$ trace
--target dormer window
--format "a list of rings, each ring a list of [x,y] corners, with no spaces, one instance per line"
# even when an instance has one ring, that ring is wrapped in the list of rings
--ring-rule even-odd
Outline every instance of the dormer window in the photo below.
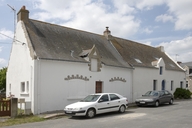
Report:
[[[138,63],[142,63],[139,59],[135,58],[135,61]]]
[[[159,69],[160,69],[160,75],[164,74],[163,73],[163,67],[161,65]]]
[[[89,70],[93,72],[97,72],[101,71],[100,67],[101,69],[101,56],[100,56],[98,51],[96,47],[95,48],[95,44],[91,49],[81,51],[83,52],[79,54],[80,57],[85,59],[85,60],[90,62],[89,65]]]
[[[90,66],[91,70],[91,71],[96,72],[98,71],[98,68],[97,59],[91,58],[91,63],[90,61],[91,67]]]

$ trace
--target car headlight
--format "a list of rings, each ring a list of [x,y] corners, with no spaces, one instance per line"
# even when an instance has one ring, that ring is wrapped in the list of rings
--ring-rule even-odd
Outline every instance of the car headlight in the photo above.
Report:
[[[83,108],[73,108],[73,111],[78,111],[82,109]]]

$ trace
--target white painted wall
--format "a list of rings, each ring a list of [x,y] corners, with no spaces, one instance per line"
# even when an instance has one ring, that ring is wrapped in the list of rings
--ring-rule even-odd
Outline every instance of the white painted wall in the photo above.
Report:
[[[46,112],[47,111],[60,110],[64,109],[65,106],[69,104],[77,101],[83,98],[89,94],[91,93],[95,93],[95,82],[98,81],[103,81],[103,92],[116,92],[128,98],[130,102],[132,98],[131,96],[132,78],[131,69],[119,68],[106,66],[102,65],[101,72],[93,72],[89,71],[89,67],[87,63],[79,63],[71,62],[43,60],[38,60],[39,65],[38,70],[39,70],[37,79],[38,83],[37,87],[38,92],[39,92],[37,96],[38,101],[39,101],[37,106],[38,110],[37,114],[38,113]],[[90,81],[86,81],[79,79],[65,80],[69,74],[69,76],[75,75],[76,77],[77,73],[80,76],[87,77]],[[119,81],[109,82],[110,79],[115,77],[121,77],[127,80],[126,81],[126,82]]]
[[[25,101],[30,103],[32,98],[32,86],[33,88],[32,81],[32,75],[33,75],[31,71],[32,71],[34,66],[34,62],[30,56],[29,50],[26,37],[23,30],[22,21],[19,21],[17,25],[17,27],[15,37],[16,41],[13,42],[10,58],[7,73],[6,94],[8,98],[10,95],[10,93],[15,96],[13,97],[21,98],[25,98]],[[26,85],[28,81],[29,84],[29,91],[27,92],[21,92],[21,82],[25,82],[25,86]]]
[[[134,102],[136,98],[141,96],[147,92],[148,91],[153,90],[153,80],[157,80],[157,90],[161,90],[162,85],[162,81],[165,80],[165,90],[167,90],[171,92],[173,94],[175,90],[175,89],[180,87],[180,83],[182,80],[183,84],[183,88],[185,85],[185,72],[178,71],[168,70],[165,69],[165,64],[162,59],[159,63],[159,64],[158,68],[154,69],[153,68],[149,68],[135,67],[135,69],[133,73],[133,100]],[[162,66],[163,66],[163,73],[164,74],[160,75],[159,67]],[[171,81],[173,81],[173,90],[171,90]]]

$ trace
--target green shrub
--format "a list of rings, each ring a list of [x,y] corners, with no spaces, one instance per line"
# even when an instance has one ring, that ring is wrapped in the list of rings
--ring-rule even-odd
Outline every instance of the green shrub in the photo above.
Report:
[[[180,88],[177,88],[174,93],[174,98],[177,99],[190,99],[192,94],[189,90]]]

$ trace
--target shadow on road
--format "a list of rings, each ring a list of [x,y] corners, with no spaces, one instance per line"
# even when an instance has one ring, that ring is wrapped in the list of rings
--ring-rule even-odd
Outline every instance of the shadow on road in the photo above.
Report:
[[[93,119],[92,117],[92,120],[100,118],[113,117],[121,115],[127,115],[125,114],[135,113],[135,111],[128,110],[123,113],[116,112],[112,112],[101,114],[96,115]],[[78,120],[87,120],[89,119],[83,116],[78,116],[70,117],[69,115],[69,119]]]

